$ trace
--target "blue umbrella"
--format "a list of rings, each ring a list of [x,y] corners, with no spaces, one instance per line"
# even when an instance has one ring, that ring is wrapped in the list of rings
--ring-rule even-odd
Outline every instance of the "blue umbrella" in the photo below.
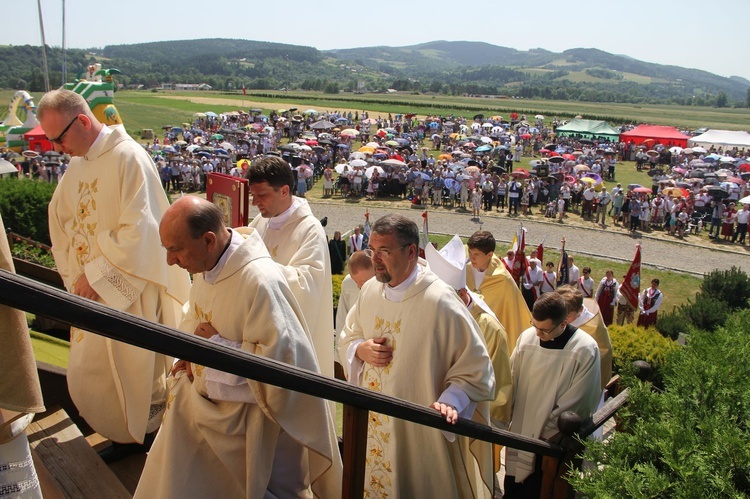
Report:
[[[474,151],[479,152],[486,152],[492,150],[492,146],[486,145],[484,145],[479,147]]]
[[[204,114],[208,117],[218,117],[218,116],[215,112],[209,111],[205,113]]]

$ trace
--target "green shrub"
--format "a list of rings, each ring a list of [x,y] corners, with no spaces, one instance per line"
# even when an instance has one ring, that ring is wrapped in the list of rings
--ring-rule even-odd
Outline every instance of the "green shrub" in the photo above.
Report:
[[[0,209],[6,229],[39,242],[50,245],[48,223],[48,206],[55,188],[55,184],[19,179],[10,178],[0,180]]]
[[[652,391],[648,385],[627,377],[624,382],[631,387],[629,402],[619,413],[623,430],[606,442],[588,440],[584,458],[594,464],[582,474],[572,473],[569,478],[575,489],[584,497],[650,497],[677,498],[712,497],[747,497],[750,493],[750,427],[747,420],[750,413],[750,333],[750,309],[729,316],[724,326],[709,334],[703,331],[693,331],[686,346],[670,352],[663,368],[664,391]]]
[[[620,326],[613,325],[609,327],[609,331],[613,353],[613,372],[617,374],[628,372],[632,367],[633,362],[637,360],[643,360],[649,363],[653,370],[651,381],[658,385],[662,383],[662,369],[669,354],[679,347],[676,342],[661,335],[656,329],[639,327],[634,324]]]
[[[680,306],[680,313],[697,329],[709,332],[713,331],[723,324],[731,311],[730,307],[726,302],[712,297],[697,293],[695,297],[695,301],[688,300],[687,304]]]
[[[748,308],[750,305],[750,277],[743,271],[738,268],[733,266],[730,270],[715,270],[705,275],[701,285],[701,293],[705,296],[713,298],[724,302],[728,304],[730,308],[734,310]]]
[[[655,327],[664,337],[674,340],[678,338],[680,333],[687,333],[691,325],[689,319],[678,310],[675,306],[672,311],[664,314],[659,314]]]

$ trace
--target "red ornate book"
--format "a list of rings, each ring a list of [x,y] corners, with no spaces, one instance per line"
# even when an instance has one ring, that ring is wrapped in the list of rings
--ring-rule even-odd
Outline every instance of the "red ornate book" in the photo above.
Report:
[[[246,179],[219,173],[208,173],[206,184],[207,199],[215,204],[221,209],[224,214],[224,221],[227,226],[232,227],[246,226],[248,222],[249,198],[249,193],[248,182]]]

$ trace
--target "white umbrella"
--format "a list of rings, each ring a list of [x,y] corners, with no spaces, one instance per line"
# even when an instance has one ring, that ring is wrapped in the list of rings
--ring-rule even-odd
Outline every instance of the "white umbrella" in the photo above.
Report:
[[[385,172],[383,168],[378,166],[371,166],[365,170],[365,175],[368,179],[372,177],[375,171],[377,171],[382,176]]]
[[[349,156],[349,160],[365,160],[367,156],[365,153],[356,151],[357,152],[352,152]]]
[[[733,163],[735,162],[735,158],[728,156],[724,156],[719,159],[719,162],[724,163]]]
[[[197,144],[192,144],[194,145],[187,146],[186,149],[187,151],[192,153],[194,151],[201,148],[201,146]]]
[[[368,165],[367,161],[366,161],[362,159],[355,159],[351,161],[350,161],[349,165],[352,167],[365,167]]]
[[[300,145],[299,148],[299,150],[306,151],[312,151],[312,148],[310,146],[306,145]]]
[[[706,149],[700,146],[695,146],[691,148],[694,153],[704,154],[708,151]]]
[[[340,134],[341,135],[349,136],[354,137],[358,136],[361,133],[355,129],[346,129],[341,131]]]
[[[677,146],[674,146],[669,149],[669,151],[673,154],[679,154],[684,151],[683,150],[681,147]]]
[[[10,162],[4,159],[0,158],[0,174],[14,173],[18,173],[19,170]]]
[[[746,196],[746,197],[739,199],[737,203],[740,204],[750,204],[750,196]]]
[[[392,166],[406,166],[406,163],[402,161],[395,159],[387,159],[389,160],[382,161],[381,164],[384,164]]]
[[[348,165],[345,163],[341,163],[337,165],[336,165],[334,169],[337,173],[342,174],[343,174]]]
[[[481,125],[484,128],[493,128],[494,125],[490,122],[486,122]]]
[[[543,120],[546,118],[542,115],[536,115],[535,118],[539,120]]]
[[[492,139],[488,137],[481,137],[480,139],[482,143],[483,143],[487,144],[492,143]]]

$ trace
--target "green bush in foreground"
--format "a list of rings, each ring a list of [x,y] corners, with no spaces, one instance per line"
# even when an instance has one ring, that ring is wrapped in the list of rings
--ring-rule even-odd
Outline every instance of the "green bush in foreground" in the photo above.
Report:
[[[0,209],[6,229],[39,242],[49,245],[50,241],[48,225],[48,206],[55,188],[55,184],[19,179],[10,178],[0,180]]]
[[[575,489],[585,497],[609,498],[632,497],[688,498],[699,497],[746,497],[750,491],[750,365],[747,361],[750,351],[750,309],[729,316],[724,326],[712,333],[693,331],[687,345],[670,353],[663,368],[664,388],[662,392],[651,391],[650,385],[625,378],[631,389],[629,404],[620,412],[623,431],[617,433],[607,442],[589,441],[584,458],[596,464],[582,474],[574,473],[569,477]]]
[[[660,386],[662,382],[662,372],[667,356],[678,347],[677,343],[663,336],[653,328],[645,328],[639,327],[634,324],[619,326],[614,324],[608,328],[612,345],[613,357],[613,373],[623,373],[629,371],[636,360],[643,360],[649,363],[653,369],[651,381]]]

